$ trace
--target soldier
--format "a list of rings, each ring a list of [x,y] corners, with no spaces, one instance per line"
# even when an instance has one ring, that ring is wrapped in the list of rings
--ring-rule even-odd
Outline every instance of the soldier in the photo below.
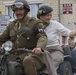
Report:
[[[45,54],[44,50],[47,43],[47,37],[45,33],[44,34],[43,23],[39,20],[34,19],[36,18],[32,18],[28,16],[28,11],[29,13],[30,9],[29,5],[26,0],[15,0],[15,1],[11,6],[12,9],[16,17],[16,18],[13,22],[9,23],[9,24],[6,29],[0,36],[0,45],[1,45],[8,40],[11,40],[14,44],[15,48],[25,48],[32,49],[32,52],[34,53],[23,53],[19,55],[18,55],[21,59],[23,64],[24,70],[26,74],[27,75],[37,75],[37,71],[43,68],[44,66],[45,68]],[[22,37],[18,37],[20,32],[21,32],[24,27],[25,29],[25,27],[29,28],[31,31],[31,35],[30,33],[29,37],[26,38],[21,36]]]
[[[50,55],[45,54],[47,55],[47,67],[45,71],[44,72],[50,75],[57,75],[56,71],[58,68],[60,63],[62,63],[64,59],[63,52],[63,51],[59,43],[58,33],[59,34],[60,34],[64,36],[75,36],[76,34],[76,30],[72,31],[71,31],[65,27],[60,23],[54,20],[50,20],[52,19],[52,13],[53,9],[49,6],[48,5],[44,5],[40,7],[38,11],[37,18],[41,20],[43,22],[45,29],[44,30],[46,33],[48,38],[48,42],[46,48],[50,53]]]

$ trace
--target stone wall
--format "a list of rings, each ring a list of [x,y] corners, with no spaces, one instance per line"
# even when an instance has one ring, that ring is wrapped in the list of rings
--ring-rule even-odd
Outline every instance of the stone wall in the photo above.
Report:
[[[53,18],[52,19],[59,21],[64,25],[68,24],[71,23],[69,24],[74,24],[76,21],[76,0],[44,0],[43,3],[44,4],[49,4],[53,9]],[[72,14],[63,14],[62,4],[63,5],[64,4],[72,4]],[[59,8],[60,6],[60,10]],[[58,1],[59,1],[59,2],[58,3]],[[59,6],[59,4],[60,4],[60,5]]]
[[[76,22],[76,0],[42,0],[43,1],[43,4],[47,4],[50,5],[53,8],[53,12],[52,13],[53,13],[53,16],[52,19],[59,21],[60,22],[64,25],[65,25],[70,23],[70,24],[74,24]],[[71,3],[72,4],[72,9],[73,11],[72,11],[73,13],[72,14],[63,14],[62,6],[63,4],[68,3],[68,4]],[[0,12],[2,12],[2,14],[5,14],[5,5],[4,5],[4,2],[6,2],[6,1],[14,1],[14,0],[0,0]],[[60,1],[58,2],[58,1]],[[29,1],[29,0],[28,1]],[[31,1],[31,0],[30,0]],[[33,0],[32,0],[33,1]],[[60,2],[60,3],[59,3]],[[60,4],[60,5],[59,5]],[[60,9],[59,9],[60,8]]]

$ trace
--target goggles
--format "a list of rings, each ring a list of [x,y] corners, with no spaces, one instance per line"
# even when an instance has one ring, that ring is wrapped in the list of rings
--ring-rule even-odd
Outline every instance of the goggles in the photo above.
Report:
[[[24,8],[24,4],[22,2],[19,2],[15,3],[11,5],[11,9],[14,10],[17,8],[21,9]]]

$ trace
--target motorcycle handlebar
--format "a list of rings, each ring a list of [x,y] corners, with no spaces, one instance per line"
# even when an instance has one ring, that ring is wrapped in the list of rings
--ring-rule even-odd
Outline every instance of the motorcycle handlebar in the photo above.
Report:
[[[33,53],[32,50],[33,49],[27,49],[23,48],[19,48],[15,50],[12,50],[11,54],[17,53],[20,54],[25,52],[28,53]],[[43,52],[40,53],[43,54]]]

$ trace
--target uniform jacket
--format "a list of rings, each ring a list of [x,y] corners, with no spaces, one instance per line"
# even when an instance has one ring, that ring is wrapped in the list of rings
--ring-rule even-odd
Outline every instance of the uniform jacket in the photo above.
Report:
[[[2,34],[1,36],[0,34],[0,45],[7,41],[8,40],[12,40],[14,44],[14,47],[17,48],[17,47],[20,48],[26,48],[33,49],[34,47],[38,47],[42,48],[43,51],[47,43],[47,38],[44,32],[43,31],[43,25],[41,21],[34,19],[36,18],[31,18],[27,16],[27,17],[24,18],[22,22],[17,21],[19,20],[14,20],[13,22],[9,23],[9,24],[6,29]],[[27,38],[20,36],[22,37],[17,37],[20,30],[25,27],[26,26],[31,29],[31,36],[30,34],[29,38]],[[44,59],[43,56],[42,58]]]
[[[21,47],[22,48],[23,47],[28,48],[32,48],[37,47],[44,48],[47,43],[47,39],[45,33],[38,33],[37,30],[39,28],[43,28],[43,26],[41,22],[41,21],[34,19],[36,18],[31,18],[27,16],[28,17],[24,18],[25,19],[21,22],[20,22],[17,20],[14,21],[9,24],[6,29],[0,37],[0,44],[1,44],[8,40],[12,40],[14,42],[15,46]],[[27,38],[22,37],[18,38],[17,37],[18,33],[21,29],[25,27],[25,26],[29,27],[31,30],[31,36],[30,34],[29,39]],[[21,25],[22,26],[19,25],[20,23]]]

